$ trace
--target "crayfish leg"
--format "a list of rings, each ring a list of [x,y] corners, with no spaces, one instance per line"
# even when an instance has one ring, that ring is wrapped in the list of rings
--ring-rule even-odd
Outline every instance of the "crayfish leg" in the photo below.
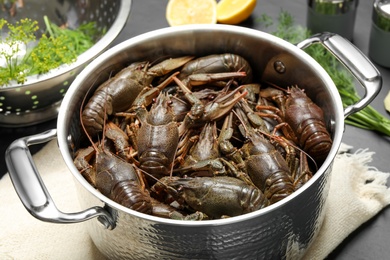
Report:
[[[301,151],[300,156],[300,161],[299,170],[297,175],[293,177],[294,179],[294,185],[296,190],[303,186],[306,182],[310,180],[313,175],[312,171],[311,171],[308,163],[307,156],[303,151]]]
[[[197,211],[193,213],[187,214],[184,213],[179,211],[175,208],[171,206],[164,203],[162,203],[157,200],[152,198],[151,200],[152,204],[152,210],[151,214],[154,216],[171,219],[182,220],[189,220],[194,221],[201,220],[205,220],[209,218],[207,215],[201,212]]]

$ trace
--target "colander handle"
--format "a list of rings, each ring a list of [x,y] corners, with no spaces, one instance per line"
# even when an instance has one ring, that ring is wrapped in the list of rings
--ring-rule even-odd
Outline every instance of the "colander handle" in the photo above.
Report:
[[[8,148],[5,155],[5,159],[11,180],[18,195],[25,207],[31,215],[43,221],[55,223],[75,223],[84,221],[98,216],[99,221],[107,228],[112,229],[115,223],[111,215],[106,210],[101,207],[96,206],[76,213],[64,213],[58,210],[51,197],[39,174],[32,157],[28,146],[47,142],[56,138],[58,132],[54,129],[39,134],[21,138],[14,141]]]
[[[357,112],[367,106],[377,95],[379,93],[382,86],[382,78],[380,73],[367,57],[354,45],[349,41],[341,36],[333,33],[325,32],[324,33],[316,34],[305,40],[297,44],[296,46],[303,49],[314,43],[320,43],[338,59],[351,73],[355,77],[365,90],[365,94],[361,100],[354,104],[349,106],[344,109],[344,117],[347,117],[351,114]]]

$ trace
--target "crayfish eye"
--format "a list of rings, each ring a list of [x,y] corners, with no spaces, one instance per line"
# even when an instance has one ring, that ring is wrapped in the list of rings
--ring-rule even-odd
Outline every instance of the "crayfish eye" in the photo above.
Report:
[[[145,68],[147,66],[144,64],[139,64],[136,68],[136,70],[141,70]]]
[[[208,100],[212,101],[213,100],[215,99],[216,95],[214,95],[210,94],[209,96],[208,94]]]

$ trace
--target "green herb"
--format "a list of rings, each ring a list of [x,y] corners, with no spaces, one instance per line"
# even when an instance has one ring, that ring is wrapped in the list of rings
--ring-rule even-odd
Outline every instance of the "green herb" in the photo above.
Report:
[[[377,20],[378,18],[377,25],[378,27],[387,32],[389,32],[390,30],[390,19],[387,17],[381,16],[383,15],[378,15]]]
[[[355,89],[354,80],[351,74],[341,65],[339,61],[320,44],[313,44],[304,50],[315,59],[328,73],[334,82],[340,94],[344,108],[358,102],[361,98]],[[372,106],[369,105],[358,112],[355,113],[348,116],[345,121],[348,124],[364,129],[376,131],[385,135],[390,136],[390,119],[386,117],[374,109]],[[295,44],[307,38],[311,35],[310,31],[303,27],[296,24],[295,26],[293,17],[286,11],[281,11],[281,12],[278,18],[278,23],[276,31],[271,33],[285,40]],[[265,18],[261,18],[262,25]]]
[[[316,2],[315,5],[315,12],[318,13],[328,15],[333,15],[337,14],[339,8],[338,4],[336,4],[332,2]]]
[[[22,19],[14,25],[9,23],[5,19],[0,19],[0,31],[2,31],[4,27],[7,27],[9,31],[8,35],[5,39],[1,41],[0,52],[0,60],[4,59],[6,66],[4,67],[0,67],[0,86],[8,84],[11,80],[15,80],[19,83],[24,82],[26,75],[27,77],[26,71],[28,68],[26,61],[27,57],[22,59],[23,60],[19,60],[14,56],[23,50],[21,49],[26,46],[30,42],[35,41],[35,33],[38,29],[38,23],[29,19]]]
[[[39,28],[37,22],[30,19],[23,19],[13,25],[9,23],[4,19],[0,19],[0,30],[7,27],[9,32],[6,38],[1,40],[0,51],[0,60],[4,60],[6,65],[0,68],[0,86],[6,86],[13,80],[20,84],[25,83],[27,76],[46,73],[52,69],[56,68],[63,64],[69,64],[75,61],[79,55],[94,45],[94,37],[97,35],[97,30],[93,22],[85,24],[74,30],[62,28],[51,22],[45,15],[44,20],[46,26],[47,34],[43,34],[38,40],[35,35]],[[37,45],[30,50],[26,47],[32,44],[37,41]],[[18,57],[22,49],[28,49],[22,57]]]
[[[91,47],[94,43],[94,39],[97,34],[97,30],[94,22],[92,22],[80,25],[78,28],[73,30],[61,28],[55,24],[50,22],[48,18],[44,15],[44,20],[48,31],[51,38],[56,38],[63,37],[66,41],[63,45],[68,45],[74,52],[79,54],[85,51]]]

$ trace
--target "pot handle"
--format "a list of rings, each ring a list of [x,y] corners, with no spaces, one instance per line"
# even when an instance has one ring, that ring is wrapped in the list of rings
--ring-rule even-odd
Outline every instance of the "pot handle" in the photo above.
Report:
[[[316,34],[305,40],[297,44],[296,46],[303,49],[314,43],[320,43],[338,59],[351,73],[355,77],[365,90],[365,94],[363,98],[356,103],[345,108],[344,111],[344,117],[347,117],[351,114],[357,112],[367,106],[377,95],[379,93],[382,86],[382,78],[380,73],[367,57],[354,45],[352,43],[341,36],[333,33],[325,32],[324,33]]]
[[[6,149],[5,158],[10,177],[16,191],[22,202],[31,215],[43,221],[55,223],[75,223],[84,221],[96,217],[106,228],[111,229],[116,225],[110,213],[101,207],[96,206],[76,213],[64,213],[58,210],[52,199],[39,174],[32,157],[28,146],[36,144],[44,143],[56,138],[57,134],[56,128],[39,134],[25,137],[16,140]]]

